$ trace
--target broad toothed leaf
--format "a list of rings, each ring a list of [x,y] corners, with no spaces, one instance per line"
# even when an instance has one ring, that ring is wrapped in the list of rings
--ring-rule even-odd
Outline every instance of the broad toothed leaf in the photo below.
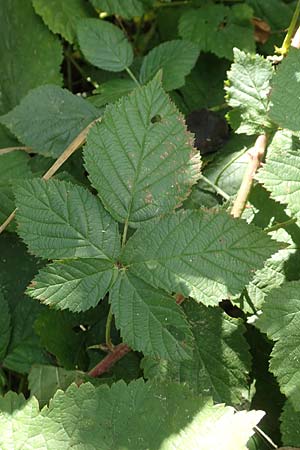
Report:
[[[284,447],[284,450],[298,450],[300,443],[300,411],[295,409],[291,398],[286,400],[280,419],[281,423],[280,429],[282,434],[282,440],[284,445],[294,446],[292,447]]]
[[[142,16],[144,11],[143,2],[142,0],[125,0],[127,1],[121,0],[91,0],[92,5],[96,8],[101,10],[106,13],[120,16],[125,19],[131,19],[134,17]]]
[[[191,358],[192,351],[191,346],[192,336],[184,314],[173,298],[169,296],[162,291],[155,289],[138,278],[123,271],[114,285],[110,294],[110,300],[115,318],[117,327],[120,328],[122,337],[125,342],[135,350],[141,351],[146,355],[156,356],[170,360],[179,361]]]
[[[56,309],[68,309],[74,312],[84,311],[97,305],[107,292],[113,277],[114,271],[114,266],[112,262],[106,260],[85,258],[77,260],[67,260],[57,261],[47,266],[38,273],[27,290],[27,294]]]
[[[300,377],[299,366],[300,344],[300,282],[298,281],[284,283],[280,288],[272,290],[266,299],[262,309],[262,314],[258,320],[257,325],[261,331],[267,333],[268,337],[276,342],[271,355],[270,366],[271,370],[277,378],[282,392],[289,397],[296,410],[300,412]]]
[[[196,63],[199,53],[198,47],[194,44],[188,41],[180,40],[174,40],[172,41],[164,42],[153,49],[144,57],[140,73],[140,81],[144,84],[152,79],[161,68],[162,70],[162,85],[166,91],[177,89],[184,85],[186,75],[188,75]]]
[[[190,296],[207,305],[217,305],[219,301],[234,294],[240,293],[253,276],[255,271],[263,265],[264,261],[279,249],[279,245],[259,229],[241,220],[234,219],[226,213],[222,212],[197,210],[199,211],[182,211],[164,218],[154,224],[149,224],[138,230],[126,245],[122,258],[122,263],[133,273],[154,286],[165,289],[169,292],[180,292],[186,297]]]
[[[215,402],[223,402],[228,404],[239,405],[248,395],[248,375],[250,368],[250,355],[247,343],[244,335],[245,329],[240,321],[228,317],[219,309],[198,305],[192,301],[185,301],[182,306],[191,325],[194,338],[193,353],[191,360],[179,362],[172,360],[168,361],[146,357],[143,362],[145,378],[158,379],[162,381],[170,380],[186,384],[197,393],[205,393],[213,398]]]
[[[104,209],[99,200],[86,189],[70,183],[56,180],[47,181],[35,179],[22,182],[16,189],[16,201],[18,209],[17,217],[19,234],[26,244],[31,252],[38,256],[51,259],[56,258],[71,258],[75,257],[113,259],[119,252],[119,238],[117,225]]]
[[[109,71],[118,72],[122,71],[130,66],[133,61],[133,50],[122,30],[110,23],[103,20],[90,18],[79,21],[77,28],[78,39],[81,51],[87,60],[96,67]]]
[[[65,149],[82,130],[94,120],[100,116],[99,110],[87,101],[73,94],[65,89],[52,85],[45,85],[37,88],[29,92],[19,105],[0,119],[18,138],[22,142],[26,145],[33,148],[38,153],[55,157],[59,156]]]
[[[159,80],[156,78],[142,89],[136,89],[131,95],[122,98],[117,104],[108,106],[104,115],[101,124],[96,124],[90,131],[84,152],[85,164],[91,180],[106,208],[117,220],[128,223],[136,228],[140,223],[173,210],[188,196],[191,187],[200,176],[200,157],[192,145],[192,135],[187,131],[182,117],[162,89]]]

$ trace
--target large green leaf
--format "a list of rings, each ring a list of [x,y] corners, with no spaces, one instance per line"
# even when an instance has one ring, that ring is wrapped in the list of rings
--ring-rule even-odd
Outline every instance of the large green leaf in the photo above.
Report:
[[[300,344],[300,281],[284,283],[280,288],[273,290],[266,298],[262,314],[258,320],[257,324],[261,331],[267,333],[268,337],[276,342],[271,355],[270,368],[278,380],[282,392],[287,396],[289,396],[296,410],[300,410],[299,404],[300,398],[300,377],[299,366]]]
[[[228,74],[228,83],[225,87],[227,94],[227,102],[233,109],[230,117],[234,127],[238,133],[255,134],[263,132],[271,125],[267,117],[269,106],[270,82],[274,72],[271,62],[259,55],[247,54],[235,48],[234,51],[234,61]]]
[[[281,426],[280,428],[282,435],[283,444],[287,446],[292,446],[290,447],[285,447],[286,450],[297,450],[300,445],[300,414],[299,410],[296,410],[291,399],[288,399],[285,404],[283,411],[280,418],[281,422]]]
[[[123,32],[116,26],[103,20],[95,19],[84,19],[79,22],[77,28],[78,38],[80,47],[86,59],[92,64],[101,69],[114,72],[122,71],[130,66],[133,61],[133,51],[131,46]]]
[[[49,83],[61,84],[61,76],[59,70],[62,59],[62,49],[58,39],[54,37],[34,11],[30,0],[6,0],[0,2],[0,64],[1,68],[0,79],[0,114],[5,113],[18,104],[21,99],[26,95],[29,90],[42,84]],[[36,118],[35,113],[31,118],[31,126]]]
[[[104,209],[99,200],[86,189],[64,181],[52,180],[46,181],[38,179],[23,181],[16,189],[16,201],[18,209],[17,218],[19,226],[18,231],[20,236],[28,246],[29,250],[36,255],[46,258],[71,258],[75,257],[113,259],[119,252],[119,238],[117,225]]]
[[[176,304],[175,299],[169,296],[162,291],[155,289],[138,278],[122,271],[112,289],[110,295],[110,300],[115,318],[117,327],[120,328],[123,340],[135,350],[141,351],[146,355],[164,358],[168,360],[179,361],[191,358],[192,351],[191,344],[192,339],[191,332],[181,308]]]
[[[290,131],[284,131],[278,131],[275,135],[268,149],[268,154],[265,163],[258,173],[257,178],[271,194],[271,197],[276,201],[287,205],[289,213],[296,216],[298,224],[300,221],[300,156],[299,152],[300,146],[299,138],[293,137]]]
[[[65,449],[114,450],[146,450],[150,449],[165,450],[199,449],[204,450],[220,449],[225,450],[245,450],[247,441],[253,433],[253,428],[264,414],[260,411],[243,411],[235,413],[233,408],[222,405],[213,406],[211,401],[194,395],[186,387],[175,384],[163,385],[154,385],[138,380],[127,385],[123,382],[118,382],[111,387],[101,386],[96,388],[89,383],[82,384],[79,388],[75,385],[70,386],[66,392],[57,391],[48,408],[46,406],[39,415],[37,400],[33,397],[25,403],[24,397],[10,392],[0,402],[0,426],[2,431],[0,439],[1,449],[21,448],[25,450],[32,450],[45,448],[43,443],[47,442],[47,450]]]
[[[127,222],[132,226],[137,227],[139,223],[173,210],[188,196],[191,186],[200,177],[200,155],[192,148],[192,136],[186,129],[183,119],[162,89],[159,80],[156,78],[146,86],[136,90],[130,96],[121,98],[117,104],[107,106],[102,122],[92,128],[89,134],[84,152],[85,164],[93,185],[98,191],[100,197],[106,208],[117,220]]]
[[[39,300],[43,303],[60,310],[68,309],[74,312],[80,312],[96,306],[99,301],[105,296],[111,283],[114,273],[114,266],[112,262],[100,259],[85,259],[57,261],[47,266],[39,272],[26,291],[31,297]]]
[[[76,25],[79,20],[90,16],[90,10],[87,3],[83,0],[66,0],[62,1],[58,0],[49,0],[46,2],[42,0],[33,0],[33,5],[35,10],[43,19],[46,25],[49,27],[52,32],[61,34],[65,39],[71,43],[75,42],[76,32]]]
[[[91,2],[95,8],[99,9],[110,14],[118,15],[126,19],[130,19],[138,16],[142,16],[144,11],[144,6],[142,1],[138,0],[91,0]]]
[[[140,81],[144,84],[152,79],[161,68],[162,70],[162,85],[166,91],[177,89],[185,84],[185,78],[190,72],[196,63],[199,53],[199,51],[196,45],[188,41],[180,40],[175,40],[166,42],[160,44],[153,49],[144,57],[140,73]]]
[[[5,357],[11,334],[11,317],[8,305],[8,303],[0,289],[0,309],[1,313],[0,318],[0,361],[1,363],[4,357]]]
[[[299,65],[300,59],[300,50],[295,48],[291,48],[286,58],[282,62],[277,70],[272,83],[272,90],[270,98],[271,103],[270,114],[271,119],[277,123],[280,127],[287,128],[294,131],[300,131],[299,117],[300,93]]]
[[[250,51],[254,51],[254,40],[253,27],[251,23],[252,15],[252,10],[247,4],[237,5],[230,7],[220,4],[208,4],[196,9],[191,9],[187,11],[181,16],[179,24],[179,33],[183,39],[189,40],[195,43],[201,51],[215,53],[217,56],[232,59],[233,56],[232,51],[233,47],[237,47],[243,50]]]
[[[224,298],[229,298],[234,294],[240,293],[253,276],[255,271],[261,267],[266,259],[279,249],[279,245],[273,241],[263,232],[254,226],[233,218],[223,211],[181,211],[177,213],[163,218],[156,223],[152,223],[140,228],[128,242],[126,246],[121,259],[123,263],[130,271],[154,286],[162,288],[170,292],[180,292],[186,297],[190,296],[207,305],[215,305]]]
[[[248,395],[248,373],[250,369],[250,356],[247,343],[243,335],[245,329],[238,320],[229,318],[220,309],[210,308],[189,301],[183,303],[183,308],[191,325],[194,338],[193,355],[191,360],[178,363],[173,360],[167,361],[151,358],[144,358],[143,365],[145,377],[152,379],[153,377],[162,381],[169,380],[185,383],[198,394],[205,392],[213,398],[215,402],[222,402],[237,405],[242,403]]]
[[[33,90],[11,111],[0,119],[18,138],[22,142],[26,145],[35,149],[38,153],[55,157],[59,156],[62,152],[85,127],[98,117],[101,116],[99,110],[84,99],[77,96],[66,90],[53,85],[45,85],[37,88]]]

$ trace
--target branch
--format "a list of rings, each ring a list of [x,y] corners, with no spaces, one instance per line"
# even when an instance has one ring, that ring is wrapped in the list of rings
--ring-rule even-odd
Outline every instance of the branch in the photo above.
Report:
[[[88,372],[88,375],[92,377],[98,377],[104,373],[108,372],[112,366],[128,353],[132,350],[126,345],[128,344],[121,343],[114,347],[113,351],[105,357],[92,369]]]
[[[90,129],[97,121],[101,120],[99,117],[92,122],[83,130],[81,132],[70,144],[49,169],[43,176],[42,179],[49,180],[59,169],[70,156],[79,148],[83,145],[86,139],[88,133]],[[2,233],[14,218],[17,211],[17,207],[7,218],[0,227],[0,234]]]
[[[250,159],[239,190],[231,211],[231,215],[236,218],[240,217],[246,205],[250,192],[255,174],[259,167],[264,156],[266,150],[267,144],[267,138],[266,134],[261,134],[256,140],[254,147],[248,151]]]

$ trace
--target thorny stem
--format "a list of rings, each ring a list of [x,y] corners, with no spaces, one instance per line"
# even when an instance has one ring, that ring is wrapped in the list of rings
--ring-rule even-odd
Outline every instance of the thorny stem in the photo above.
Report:
[[[124,356],[131,351],[130,347],[127,346],[127,344],[121,343],[114,347],[113,351],[109,354],[103,359],[92,369],[88,372],[88,375],[92,377],[98,377],[104,373],[108,372],[112,366]]]
[[[250,150],[248,152],[250,159],[240,187],[235,200],[231,211],[231,215],[236,218],[239,218],[242,214],[246,205],[250,192],[255,174],[259,167],[264,156],[266,150],[267,144],[267,136],[265,133],[257,137],[254,147]]]
[[[83,130],[81,132],[70,144],[66,149],[60,156],[43,176],[42,179],[49,180],[59,169],[64,163],[76,150],[82,146],[86,139],[87,134],[93,124],[100,120],[100,117],[92,122]],[[17,210],[17,207],[8,217],[5,221],[0,227],[0,235],[14,218]]]
[[[142,87],[141,86],[139,82],[133,73],[130,69],[129,67],[125,67],[125,69],[131,78],[135,83],[138,87]]]

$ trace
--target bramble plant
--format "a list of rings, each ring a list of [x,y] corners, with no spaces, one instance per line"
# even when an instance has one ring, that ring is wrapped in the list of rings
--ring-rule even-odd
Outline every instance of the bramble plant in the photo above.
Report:
[[[297,29],[300,3],[277,0],[183,0],[64,0],[7,0],[0,4],[0,57],[2,70],[0,74],[0,247],[0,450],[20,449],[161,450],[175,449],[230,450],[277,448],[281,445],[300,447],[300,338],[299,331],[300,295],[299,247],[300,239],[300,78],[300,33]],[[193,131],[202,133],[197,142],[208,142],[210,155],[195,147]],[[188,130],[186,122],[192,111],[195,128]]]

